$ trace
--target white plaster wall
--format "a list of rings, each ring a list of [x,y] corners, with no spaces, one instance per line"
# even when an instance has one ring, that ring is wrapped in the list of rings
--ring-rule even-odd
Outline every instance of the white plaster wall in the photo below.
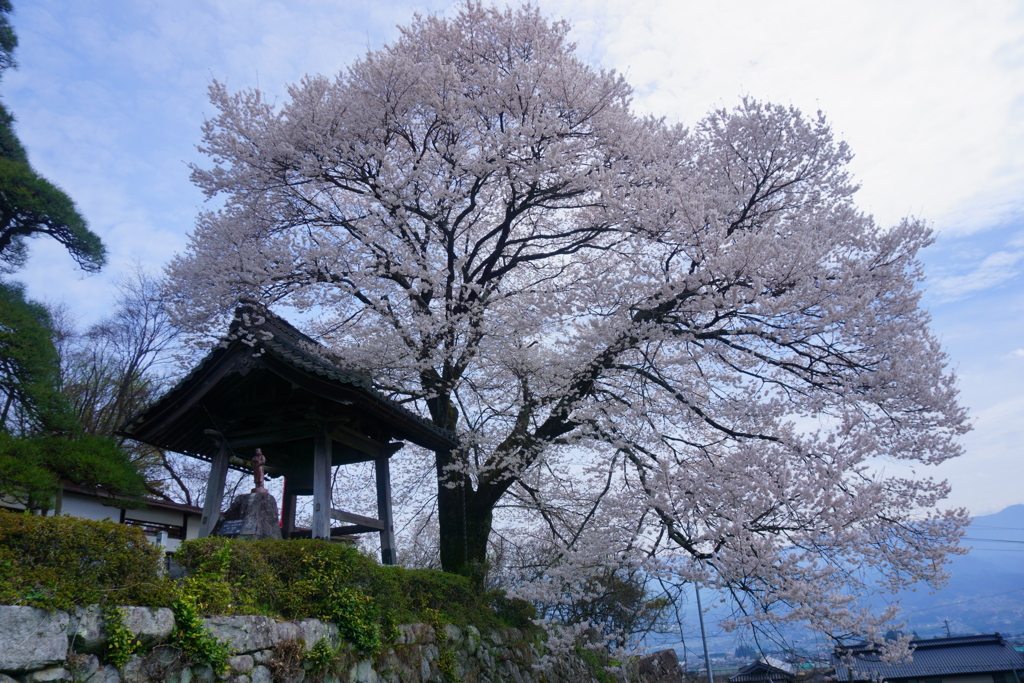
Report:
[[[16,510],[24,510],[25,506],[7,494],[0,493],[0,507]]]
[[[110,506],[103,505],[98,498],[83,496],[76,493],[65,491],[62,496],[61,509],[61,514],[97,521],[109,519],[116,522],[120,520],[120,509]]]

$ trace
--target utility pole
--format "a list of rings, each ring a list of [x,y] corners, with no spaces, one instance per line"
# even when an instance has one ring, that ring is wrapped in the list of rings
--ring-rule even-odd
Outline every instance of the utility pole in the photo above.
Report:
[[[951,637],[951,633],[949,625],[948,619],[944,619],[944,622],[947,633],[947,637]]]
[[[702,641],[707,674],[707,683],[714,683],[713,674],[709,655],[701,601],[699,591],[699,586],[695,582],[695,592],[698,609],[698,613],[701,631]]]

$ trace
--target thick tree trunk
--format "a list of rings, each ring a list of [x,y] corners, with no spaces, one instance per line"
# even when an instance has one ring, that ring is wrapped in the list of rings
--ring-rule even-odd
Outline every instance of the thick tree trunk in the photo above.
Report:
[[[467,503],[466,543],[468,551],[468,562],[473,566],[466,568],[482,570],[487,567],[487,552],[489,537],[492,528],[493,512],[493,505],[483,501],[480,495],[476,494]],[[481,579],[484,572],[481,570]]]
[[[437,478],[439,524],[440,530],[439,548],[441,564],[444,571],[466,575],[481,581],[486,573],[487,545],[492,526],[493,513],[496,497],[487,494],[492,492],[474,490],[471,479],[456,467],[462,454],[457,451],[439,451],[435,453],[435,470]],[[459,416],[449,395],[439,392],[439,396],[427,401],[434,423],[455,432]],[[424,377],[426,387],[435,378]]]
[[[438,504],[440,531],[440,557],[443,571],[482,577],[486,566],[488,538],[491,530],[493,505],[487,503],[481,495],[473,489],[468,477],[446,470],[452,462],[452,453],[438,453],[436,459],[438,478]]]

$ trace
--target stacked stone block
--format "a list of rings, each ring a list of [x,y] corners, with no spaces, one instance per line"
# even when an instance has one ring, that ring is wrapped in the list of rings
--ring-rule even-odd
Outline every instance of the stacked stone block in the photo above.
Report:
[[[165,645],[174,627],[173,613],[165,608],[126,607],[125,626],[143,643],[145,654],[135,655],[120,669],[102,661],[105,639],[104,620],[99,606],[80,608],[72,613],[19,606],[0,606],[0,683],[146,683],[314,683],[301,667],[288,681],[274,678],[272,660],[276,646],[289,641],[301,641],[308,651],[324,638],[334,647],[342,646],[343,665],[339,675],[322,678],[322,683],[582,683],[597,683],[587,664],[573,654],[563,656],[551,667],[539,670],[540,647],[515,628],[482,633],[472,626],[462,629],[448,624],[440,635],[427,623],[399,626],[400,635],[389,648],[371,658],[361,657],[341,643],[336,625],[317,620],[279,621],[263,616],[227,616],[207,618],[204,624],[214,637],[227,641],[233,653],[228,674],[219,678],[208,666],[189,666],[181,662],[179,653]],[[677,663],[669,676],[659,675],[657,683],[680,680]],[[440,662],[447,651],[448,666]],[[641,675],[643,683],[656,683]]]

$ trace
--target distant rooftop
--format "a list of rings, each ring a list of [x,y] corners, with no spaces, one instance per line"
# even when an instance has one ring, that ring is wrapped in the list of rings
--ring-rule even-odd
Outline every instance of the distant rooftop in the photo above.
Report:
[[[1024,656],[1007,643],[1001,635],[995,634],[949,637],[915,641],[911,644],[913,652],[911,661],[900,664],[889,664],[879,661],[879,654],[873,646],[865,646],[837,649],[832,658],[838,681],[849,681],[851,668],[854,680],[881,679],[887,680],[990,673],[1020,670],[1024,669]],[[853,661],[847,662],[846,657],[850,657]]]
[[[765,656],[749,665],[739,669],[736,674],[728,679],[729,683],[763,683],[767,681],[781,683],[794,680],[795,669],[792,665],[770,656]]]

